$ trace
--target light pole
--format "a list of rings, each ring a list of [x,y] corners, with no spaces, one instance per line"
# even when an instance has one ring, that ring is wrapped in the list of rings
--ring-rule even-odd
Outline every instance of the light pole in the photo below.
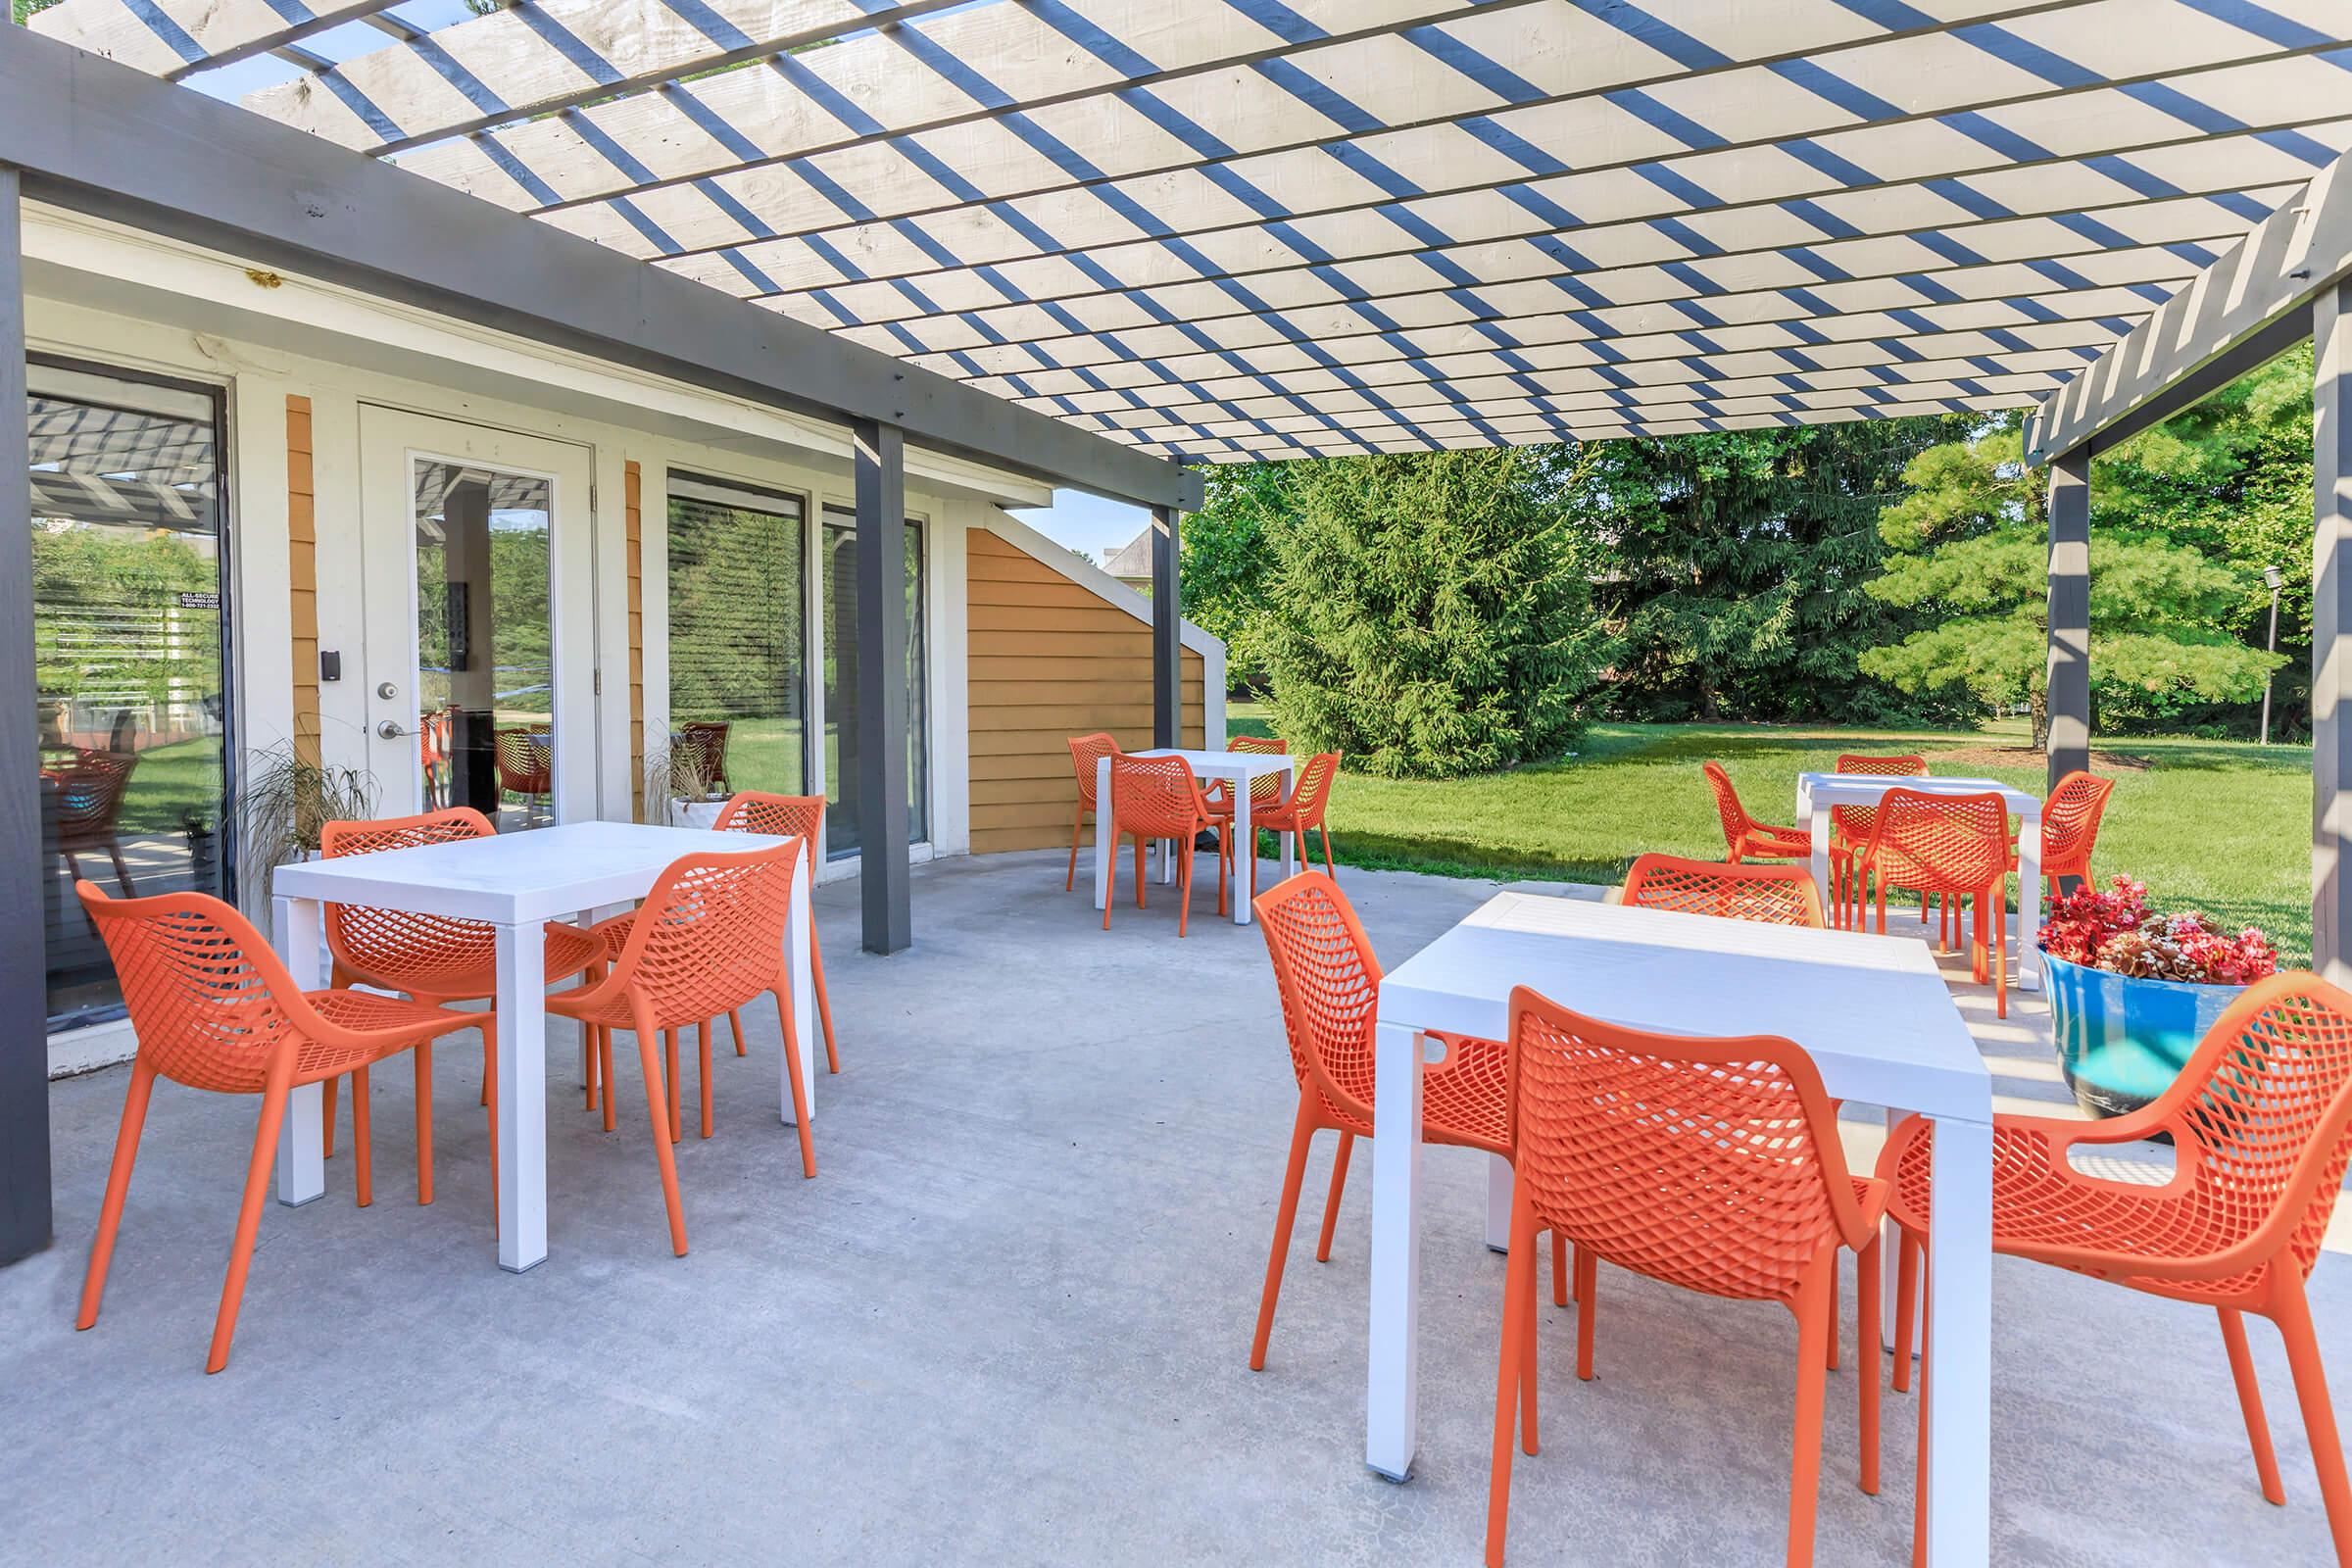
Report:
[[[2271,592],[2271,602],[2267,651],[2275,655],[2278,626],[2278,602],[2281,583],[2281,572],[2275,564],[2264,568],[2265,577]],[[2262,708],[2259,745],[2267,747],[2271,708],[2273,674],[2267,672]]]

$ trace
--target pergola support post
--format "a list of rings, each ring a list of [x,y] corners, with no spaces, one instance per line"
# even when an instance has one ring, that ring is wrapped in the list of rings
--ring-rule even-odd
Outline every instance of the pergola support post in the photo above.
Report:
[[[2051,790],[2070,772],[2087,769],[2090,706],[2089,669],[2089,454],[2084,448],[2051,460],[2048,502],[2047,662],[2045,686],[2047,713],[2047,784]]]
[[[858,765],[855,781],[859,841],[864,949],[879,956],[897,953],[910,946],[908,810],[907,609],[906,587],[906,514],[903,431],[893,424],[861,420],[854,424],[858,622],[856,733]]]
[[[1168,749],[1181,744],[1181,688],[1180,513],[1171,507],[1159,506],[1152,508],[1152,628],[1153,717],[1153,746]]]
[[[11,917],[0,921],[0,1265],[45,1249],[52,1239],[52,1219],[44,935],[41,924],[39,812],[30,539],[25,320],[22,262],[22,185],[17,170],[0,164],[0,711],[9,721],[0,724],[0,906]]]
[[[2315,385],[2315,508],[2312,638],[2313,785],[2313,967],[2337,986],[2352,984],[2352,954],[2347,953],[2346,936],[2352,927],[2352,801],[2342,793],[2352,770],[2352,278],[2322,290],[2314,305]]]

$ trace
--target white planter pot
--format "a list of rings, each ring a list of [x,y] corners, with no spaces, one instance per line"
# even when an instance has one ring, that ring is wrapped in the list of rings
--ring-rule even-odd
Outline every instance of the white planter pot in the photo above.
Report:
[[[686,828],[710,829],[714,827],[718,816],[726,804],[725,800],[700,801],[672,800],[669,804],[670,825]]]

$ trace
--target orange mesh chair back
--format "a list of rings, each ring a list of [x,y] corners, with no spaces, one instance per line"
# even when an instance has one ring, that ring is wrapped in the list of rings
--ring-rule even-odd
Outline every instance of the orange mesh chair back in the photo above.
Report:
[[[2125,1117],[2089,1122],[1995,1114],[1992,1240],[1995,1251],[2044,1262],[2152,1295],[2217,1308],[2264,1494],[2275,1505],[2285,1499],[2242,1320],[2247,1311],[2273,1319],[2284,1342],[2339,1562],[2352,1563],[2352,1498],[2306,1290],[2352,1160],[2352,995],[2307,972],[2288,972],[2255,983],[2217,1019],[2165,1096]],[[1880,1158],[1879,1173],[1894,1185],[1890,1213],[1902,1230],[1895,1386],[1904,1387],[1919,1255],[1932,1222],[1933,1125],[1914,1116],[1895,1130]],[[2127,1184],[2083,1173],[2068,1157],[2075,1148],[2130,1143],[2169,1135],[2176,1152],[2176,1175],[2161,1186]]]
[[[603,1028],[632,1030],[637,1039],[674,1251],[685,1255],[686,1232],[671,1145],[673,1132],[664,1074],[655,1047],[658,1036],[736,1010],[765,993],[776,1001],[806,1176],[815,1172],[783,949],[789,919],[791,886],[806,841],[795,839],[767,850],[688,856],[670,864],[624,926],[626,931],[604,977],[548,997],[548,1009]]]
[[[797,796],[744,790],[734,795],[721,808],[713,823],[713,829],[806,839],[811,858],[820,851],[827,798],[820,795]],[[808,924],[813,986],[831,1074],[841,1071],[816,927],[812,918]],[[740,1016],[730,1013],[738,1056],[746,1054]]]
[[[2054,884],[2060,877],[2071,876],[2092,882],[2090,860],[2099,826],[2113,788],[2113,782],[2077,769],[2063,777],[2045,802],[2041,822],[2041,873]]]
[[[138,760],[135,754],[76,749],[71,763],[48,774],[55,782],[54,818],[57,847],[73,876],[81,874],[77,852],[104,852],[111,860],[120,889],[127,897],[137,892],[121,851],[118,824],[129,778]]]
[[[1251,806],[1253,820],[1283,802],[1283,782],[1278,774],[1266,774],[1250,780]],[[1235,736],[1228,739],[1225,749],[1230,753],[1275,756],[1288,756],[1290,749],[1285,741],[1270,737]]]
[[[1295,836],[1300,866],[1311,863],[1306,834],[1311,827],[1320,837],[1327,875],[1336,873],[1325,816],[1342,760],[1339,753],[1319,753],[1298,766],[1295,785],[1289,797],[1265,812],[1262,820],[1256,817],[1253,805],[1253,823],[1277,834],[1289,833]],[[1251,871],[1254,886],[1254,854]]]
[[[1727,859],[1735,863],[1752,859],[1787,859],[1810,858],[1811,849],[1809,837],[1795,829],[1759,822],[1748,813],[1721,764],[1709,760],[1701,768],[1715,800],[1727,847]]]
[[[1145,906],[1145,846],[1148,840],[1168,840],[1179,846],[1180,938],[1188,929],[1195,837],[1216,822],[1190,765],[1179,756],[1132,757],[1121,754],[1110,758],[1110,830],[1134,840],[1138,906]],[[1226,911],[1228,868],[1233,848],[1230,833],[1218,838],[1219,914]],[[1115,848],[1109,858],[1111,885],[1105,889],[1102,925],[1107,930],[1115,893],[1117,858]]]
[[[527,797],[544,796],[550,792],[551,747],[546,739],[522,728],[500,728],[494,732],[494,757],[502,791]]]
[[[1975,900],[1974,960],[1977,979],[1986,980],[1987,956],[1996,993],[1996,1011],[2006,1017],[2004,961],[2006,882],[2010,858],[2007,805],[2000,795],[1939,796],[1899,788],[1883,795],[1873,834],[1861,857],[1861,872],[1877,883],[1879,931],[1886,932],[1886,893],[1891,885],[1946,899]]]
[[[1858,754],[1842,754],[1837,759],[1837,773],[1872,776],[1928,777],[1931,770],[1925,760],[1916,756],[1873,756]],[[1857,847],[1867,842],[1875,826],[1877,807],[1836,807],[1831,809],[1835,829],[1849,845]]]
[[[1116,757],[1122,750],[1115,738],[1105,731],[1068,739],[1078,790],[1065,891],[1074,889],[1075,868],[1087,813],[1098,811],[1096,796],[1098,764],[1105,757]]]
[[[1820,898],[1807,868],[1781,864],[1729,864],[1651,854],[1638,858],[1629,871],[1619,902],[1626,906],[1802,927],[1822,927],[1824,921]]]
[[[225,1365],[290,1090],[351,1072],[364,1084],[368,1065],[443,1034],[492,1026],[486,1017],[366,993],[333,990],[304,994],[253,925],[226,903],[195,892],[115,901],[84,880],[75,891],[112,956],[137,1041],[137,1052],[75,1326],[87,1330],[96,1320],[154,1081],[158,1077],[216,1094],[260,1094],[264,1099],[206,1370],[216,1373]],[[356,1120],[359,1202],[371,1201],[368,1120],[364,1109]]]
[[[1704,1039],[1651,1034],[1584,1017],[1521,987],[1512,996],[1511,1105],[1516,1170],[1495,1422],[1487,1561],[1498,1568],[1506,1526],[1513,1415],[1518,1414],[1526,1452],[1536,1452],[1533,1242],[1547,1227],[1592,1257],[1709,1296],[1783,1303],[1798,1318],[1798,1385],[1788,1557],[1791,1564],[1810,1562],[1818,1486],[1824,1379],[1836,1316],[1838,1250],[1851,1248],[1861,1262],[1863,1491],[1877,1491],[1877,1224],[1885,1202],[1882,1184],[1850,1177],[1836,1127],[1836,1109],[1809,1055],[1788,1040],[1765,1037]],[[1580,1320],[1592,1297],[1590,1270],[1579,1267]],[[1590,1377],[1590,1344],[1582,1342],[1579,1374]]]
[[[1361,923],[1336,883],[1324,873],[1305,871],[1258,897],[1253,904],[1275,972],[1292,1061],[1299,1092],[1286,1175],[1250,1355],[1251,1369],[1263,1368],[1309,1148],[1315,1133],[1330,1129],[1340,1136],[1315,1257],[1328,1260],[1354,1138],[1374,1133],[1376,1004],[1382,971]],[[1423,1069],[1424,1140],[1509,1155],[1505,1053],[1499,1043],[1447,1036],[1446,1060]]]
[[[488,922],[396,910],[330,905],[322,911],[325,936],[343,984],[352,978],[411,993],[444,994],[436,981],[473,981],[495,966],[495,930]],[[320,856],[327,858],[495,836],[495,828],[480,810],[460,807],[399,818],[329,821],[320,828]],[[462,988],[455,996],[486,994]]]

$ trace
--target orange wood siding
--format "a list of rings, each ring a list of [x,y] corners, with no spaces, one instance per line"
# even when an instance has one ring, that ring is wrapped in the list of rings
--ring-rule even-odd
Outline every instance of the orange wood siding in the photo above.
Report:
[[[644,821],[645,753],[644,650],[642,569],[642,478],[640,465],[632,460],[625,465],[624,507],[630,760],[633,820]]]
[[[306,396],[287,397],[288,561],[293,710],[293,750],[298,757],[314,764],[319,760],[321,738],[316,552],[317,541],[312,405]]]
[[[1066,740],[1076,735],[1106,729],[1132,750],[1152,745],[1151,634],[1147,625],[991,532],[975,529],[967,534],[967,584],[971,849],[974,854],[1066,846],[1077,791]],[[1188,648],[1182,653],[1182,744],[1202,746],[1202,659]]]

